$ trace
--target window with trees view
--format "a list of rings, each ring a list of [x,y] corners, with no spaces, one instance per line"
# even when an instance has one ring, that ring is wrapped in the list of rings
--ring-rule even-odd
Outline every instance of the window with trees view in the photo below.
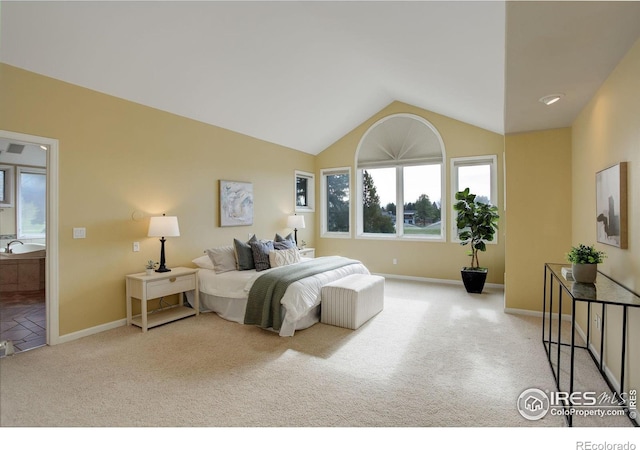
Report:
[[[314,175],[311,173],[299,171],[295,170],[295,212],[311,212],[315,211],[314,206]]]
[[[444,218],[442,206],[444,146],[436,129],[427,121],[417,116],[401,114],[383,119],[370,128],[360,143],[357,156],[358,214],[358,236],[370,236],[441,240],[444,239]]]
[[[366,234],[393,234],[403,236],[442,237],[442,218],[440,201],[441,195],[441,164],[372,169],[362,169],[363,200],[362,205],[362,231]],[[437,201],[431,199],[437,197]]]
[[[476,194],[476,202],[488,203],[496,206],[498,205],[497,192],[497,159],[496,155],[488,155],[484,156],[451,158],[451,169],[452,197],[455,197],[455,193],[463,190],[468,187],[471,193]],[[451,225],[454,227],[453,236],[457,239],[457,231],[455,222]]]
[[[326,169],[321,171],[322,232],[323,236],[350,237],[350,168],[339,168],[337,169]]]

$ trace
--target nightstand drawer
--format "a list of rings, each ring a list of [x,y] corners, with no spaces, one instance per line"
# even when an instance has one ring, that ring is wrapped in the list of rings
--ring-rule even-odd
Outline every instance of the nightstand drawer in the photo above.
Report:
[[[301,257],[311,258],[315,258],[315,248],[306,248],[298,250]]]
[[[196,277],[192,274],[188,275],[178,276],[147,282],[147,293],[146,297],[149,299],[161,297],[196,289]]]

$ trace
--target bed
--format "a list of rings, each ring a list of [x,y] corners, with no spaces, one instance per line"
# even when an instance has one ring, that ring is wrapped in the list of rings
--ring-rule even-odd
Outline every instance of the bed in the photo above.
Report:
[[[214,312],[224,319],[242,324],[256,325],[275,332],[282,336],[293,336],[296,330],[306,329],[320,321],[320,296],[322,286],[352,274],[370,274],[369,270],[359,261],[337,256],[323,257],[312,259],[299,257],[283,265],[277,265],[267,268],[237,270],[237,256],[234,252],[235,262],[235,269],[221,271],[207,264],[207,260],[202,257],[193,260],[199,267],[199,296],[201,312]],[[281,297],[273,300],[274,304],[260,303],[258,296],[262,297],[265,291],[271,293],[280,289]],[[273,316],[267,319],[256,310],[262,308]],[[187,294],[187,300],[193,307],[194,297],[193,292]]]

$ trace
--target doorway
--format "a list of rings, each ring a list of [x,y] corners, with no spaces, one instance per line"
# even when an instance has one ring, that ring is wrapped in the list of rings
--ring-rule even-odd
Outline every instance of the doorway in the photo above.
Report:
[[[24,245],[29,242],[33,248],[42,236],[24,226],[18,216],[26,217],[31,213],[23,211],[18,213],[19,192],[8,192],[12,196],[14,210],[9,213],[9,208],[0,208],[7,212],[8,221],[15,223],[13,227],[4,226],[9,233],[0,232],[5,253],[7,245],[14,240],[10,247],[17,252],[25,251],[25,253],[4,255],[2,263],[9,264],[3,272],[4,282],[14,272],[23,266],[30,270],[36,265],[40,264],[41,269],[39,273],[44,279],[41,285],[42,289],[34,289],[33,279],[25,290],[17,286],[5,286],[10,292],[0,292],[2,303],[0,312],[4,312],[0,331],[0,341],[9,340],[1,335],[14,338],[15,342],[9,347],[19,352],[43,345],[53,345],[59,342],[58,259],[58,141],[55,139],[0,130],[0,151],[12,153],[13,159],[7,157],[8,177],[33,176],[37,178],[39,163],[27,160],[22,160],[18,157],[26,148],[38,149],[45,154],[43,159],[45,171],[40,170],[39,174],[46,173],[45,227],[44,240],[47,251],[30,253],[34,249]],[[13,179],[13,186],[20,190],[19,179]],[[43,254],[43,261],[38,262],[38,256]],[[30,275],[35,276],[35,272],[31,271]]]

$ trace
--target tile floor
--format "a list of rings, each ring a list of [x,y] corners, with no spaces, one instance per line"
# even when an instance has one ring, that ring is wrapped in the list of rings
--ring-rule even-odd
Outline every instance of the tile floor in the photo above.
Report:
[[[45,294],[44,290],[40,291],[20,292],[6,292],[0,293],[0,341],[9,340],[13,342],[15,353],[46,345],[46,327]],[[0,357],[5,355],[1,352]]]

